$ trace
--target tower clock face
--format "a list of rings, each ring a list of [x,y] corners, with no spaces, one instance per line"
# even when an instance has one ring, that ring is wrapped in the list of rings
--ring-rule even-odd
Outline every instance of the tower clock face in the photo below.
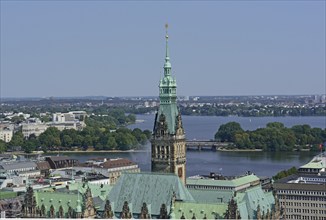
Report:
[[[178,169],[178,176],[181,178],[183,175],[183,171],[181,167],[179,168]]]

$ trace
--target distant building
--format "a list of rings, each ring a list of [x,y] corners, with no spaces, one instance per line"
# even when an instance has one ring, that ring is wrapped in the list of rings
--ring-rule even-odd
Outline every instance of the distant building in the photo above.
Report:
[[[0,128],[0,140],[4,140],[3,141],[8,143],[9,142],[11,141],[13,134],[13,130],[9,129],[11,128],[6,127],[4,128]]]
[[[136,173],[140,172],[140,170],[137,164],[127,159],[123,159],[121,158],[113,159],[100,158],[96,159],[92,159],[78,165],[75,169],[78,170],[85,172],[93,172],[100,173],[110,179],[110,184],[115,184],[116,182],[123,172],[127,172]]]
[[[21,116],[25,119],[28,119],[30,116],[30,114],[25,114],[22,112],[18,112],[20,113],[13,113],[6,115],[6,118],[11,119],[14,117],[18,117]]]
[[[37,166],[35,162],[31,161],[13,161],[11,162],[1,162],[0,165],[0,171],[3,171],[7,173],[8,174],[20,176],[39,176],[40,174],[39,170],[37,170]]]
[[[51,127],[55,127],[59,130],[62,131],[66,129],[70,129],[81,130],[87,125],[83,121],[86,115],[86,112],[82,111],[72,111],[74,112],[62,113],[54,113],[52,118],[52,122],[47,123],[47,125]]]
[[[70,168],[77,165],[78,161],[69,157],[65,156],[52,156],[50,157],[46,157],[45,160],[46,161],[48,162],[51,168],[51,169],[55,169]]]
[[[58,123],[69,122],[75,121],[75,117],[74,114],[70,113],[54,113],[52,118],[52,122],[54,123]]]
[[[43,123],[38,121],[39,122],[31,123],[22,123],[22,132],[25,139],[29,138],[29,136],[33,134],[33,135],[38,136],[42,133],[45,132],[48,127],[49,126]]]
[[[47,176],[51,173],[50,172],[51,167],[48,161],[40,161],[36,163],[37,165],[38,170],[40,170],[40,174],[43,176]]]
[[[86,111],[70,111],[69,114],[73,114],[76,120],[77,119],[79,120],[82,121],[86,118],[87,114]]]

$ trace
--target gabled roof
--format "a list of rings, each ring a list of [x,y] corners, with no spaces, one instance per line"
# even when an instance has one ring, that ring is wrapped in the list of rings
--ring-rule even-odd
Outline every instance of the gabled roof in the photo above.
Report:
[[[124,203],[126,200],[131,207],[132,205],[132,213],[141,213],[141,208],[144,202],[148,205],[151,205],[151,215],[159,215],[161,206],[163,203],[167,206],[167,210],[170,210],[171,203],[174,192],[177,200],[190,201],[194,202],[193,198],[177,176],[173,174],[143,173],[124,173],[119,179],[115,186],[112,189],[109,194],[108,199],[115,204],[114,211],[117,213],[121,212]]]
[[[37,168],[40,170],[46,170],[51,169],[50,164],[49,165],[48,161],[40,161],[42,162],[37,162]]]
[[[248,218],[252,219],[256,217],[255,214],[257,210],[258,204],[260,207],[261,213],[267,213],[267,210],[271,211],[272,208],[275,203],[275,201],[272,192],[264,192],[260,186],[256,186],[248,189],[245,191],[241,193],[237,193],[235,199],[237,202],[240,213],[241,218],[248,219]]]
[[[82,194],[84,194],[86,191],[88,187],[89,187],[91,191],[92,197],[99,197],[103,200],[107,199],[106,198],[113,186],[105,184],[104,184],[101,186],[100,184],[96,184],[88,183],[83,185],[82,183],[74,183],[69,185],[69,190],[72,191],[77,191],[77,190]]]

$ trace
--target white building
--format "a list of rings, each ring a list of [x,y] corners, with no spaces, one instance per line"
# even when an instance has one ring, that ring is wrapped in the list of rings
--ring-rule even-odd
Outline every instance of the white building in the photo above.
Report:
[[[87,125],[82,121],[79,121],[79,119],[83,119],[86,115],[86,112],[82,111],[71,111],[73,112],[63,113],[54,113],[52,118],[52,122],[46,123],[51,127],[55,127],[59,130],[61,131],[66,129],[70,129],[81,130]]]
[[[35,134],[33,135],[38,136],[45,131],[48,127],[48,125],[43,123],[37,122],[35,123],[22,123],[22,132],[24,136],[24,138],[28,138],[31,134]]]
[[[9,142],[11,141],[13,134],[13,130],[12,130],[8,128],[1,128],[0,131],[0,140],[2,140],[8,143]]]
[[[52,122],[55,123],[57,123],[72,122],[76,120],[75,117],[75,116],[73,112],[69,112],[67,113],[54,113],[52,118]]]

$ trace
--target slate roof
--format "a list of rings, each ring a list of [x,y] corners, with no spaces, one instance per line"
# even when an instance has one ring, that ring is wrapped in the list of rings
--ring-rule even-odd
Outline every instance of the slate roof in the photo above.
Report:
[[[145,201],[151,208],[151,215],[159,215],[160,211],[160,208],[163,203],[167,206],[167,210],[171,210],[170,209],[173,193],[173,191],[176,195],[176,199],[179,200],[194,202],[193,198],[189,192],[185,187],[177,176],[173,174],[143,173],[124,173],[119,179],[112,189],[109,194],[108,199],[115,204],[114,207],[114,211],[119,214],[122,210],[123,204],[126,200],[133,211],[131,212],[138,214],[141,212],[141,207]]]
[[[31,161],[15,161],[13,162],[4,162],[0,163],[0,169],[9,170],[19,169],[26,168],[32,168],[32,167],[36,168],[37,166],[35,162]]]
[[[40,170],[46,170],[51,169],[50,164],[49,165],[48,161],[40,161],[42,162],[37,162],[37,168]]]

